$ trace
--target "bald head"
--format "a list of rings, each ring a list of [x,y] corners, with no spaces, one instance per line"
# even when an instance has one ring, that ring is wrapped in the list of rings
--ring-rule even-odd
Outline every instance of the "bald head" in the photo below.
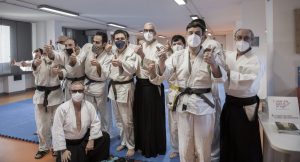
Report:
[[[63,36],[59,36],[57,42],[58,43],[64,44],[64,43],[68,38],[69,37]]]
[[[144,28],[144,32],[153,32],[155,36],[156,33],[155,26],[153,23],[149,22],[147,23],[145,23]]]
[[[251,29],[247,29],[241,28],[236,31],[234,36],[236,41],[239,41],[243,39],[245,41],[251,43],[251,42],[254,38],[254,34],[252,30]]]

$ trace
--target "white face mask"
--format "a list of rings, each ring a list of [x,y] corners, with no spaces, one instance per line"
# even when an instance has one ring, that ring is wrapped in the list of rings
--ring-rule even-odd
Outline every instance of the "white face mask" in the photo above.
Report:
[[[201,43],[201,37],[195,34],[191,34],[193,35],[189,35],[187,39],[187,42],[190,47],[198,47]]]
[[[65,49],[65,45],[63,44],[58,43],[57,45],[57,49],[60,51],[63,51]]]
[[[144,35],[145,40],[149,42],[151,42],[153,40],[154,36],[155,35],[151,32],[145,32]]]
[[[172,47],[173,52],[179,51],[183,49],[184,49],[182,45],[179,45],[177,44]]]
[[[236,44],[236,48],[241,52],[243,52],[249,49],[250,48],[250,44],[247,42],[243,40],[239,41],[237,41]]]
[[[84,94],[83,93],[75,92],[77,93],[72,93],[72,100],[76,102],[81,102],[83,100]]]

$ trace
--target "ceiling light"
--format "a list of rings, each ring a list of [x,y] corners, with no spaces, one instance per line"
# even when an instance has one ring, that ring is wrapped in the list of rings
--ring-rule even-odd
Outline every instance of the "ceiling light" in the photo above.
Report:
[[[212,36],[212,34],[210,33],[206,34],[209,36]]]
[[[121,25],[114,23],[108,23],[107,25],[119,28],[126,28],[126,26]]]
[[[186,0],[173,0],[179,5],[185,5],[186,4]]]
[[[46,11],[47,11],[60,14],[68,16],[70,16],[74,17],[79,16],[79,13],[77,13],[61,9],[46,5],[39,5],[38,8],[39,9]]]
[[[207,27],[205,30],[206,31],[208,31]]]
[[[190,15],[191,19],[194,20],[199,19],[199,16],[197,15]]]
[[[157,36],[161,38],[166,38],[166,36],[160,35]]]

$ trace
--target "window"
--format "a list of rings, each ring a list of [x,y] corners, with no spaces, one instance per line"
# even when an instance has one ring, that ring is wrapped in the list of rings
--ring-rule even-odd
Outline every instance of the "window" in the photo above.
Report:
[[[9,26],[1,25],[0,26],[0,63],[9,63],[10,61],[11,52],[10,41],[10,28]]]

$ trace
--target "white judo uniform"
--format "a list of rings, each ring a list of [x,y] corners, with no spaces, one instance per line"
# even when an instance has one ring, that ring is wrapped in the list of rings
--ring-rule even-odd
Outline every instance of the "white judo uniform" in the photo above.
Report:
[[[111,128],[112,122],[112,116],[110,107],[107,106],[107,82],[109,71],[108,72],[111,59],[113,56],[112,54],[108,53],[104,50],[100,55],[96,57],[96,54],[92,52],[92,44],[88,43],[82,48],[81,52],[78,56],[78,59],[81,64],[84,64],[84,68],[86,77],[85,82],[85,96],[87,100],[93,104],[100,116],[101,124],[101,130],[109,133]],[[91,60],[95,58],[97,60],[101,67],[101,75],[98,74],[96,66],[92,66],[91,64]]]
[[[63,102],[63,93],[60,87],[60,81],[58,75],[54,74],[52,70],[54,66],[58,66],[51,61],[47,56],[41,56],[42,62],[35,70],[33,70],[33,74],[35,78],[35,84],[37,88],[33,97],[33,102],[35,105],[35,116],[38,136],[39,138],[39,151],[43,151],[50,150],[52,145],[51,138],[51,129],[56,108]],[[64,75],[67,73],[63,70]],[[47,105],[46,108],[43,104]]]
[[[82,139],[86,134],[88,130],[90,131],[89,136],[89,140],[94,139],[96,139],[102,137],[101,125],[95,109],[93,105],[89,102],[88,101],[84,101],[82,102],[81,111],[81,129],[79,130],[77,129],[75,112],[74,107],[72,100],[68,100],[68,101],[62,104],[58,107],[54,118],[55,120],[53,124],[52,132],[53,138],[53,147],[54,151],[58,151],[62,150],[67,149],[66,144],[66,139],[73,140]]]
[[[135,146],[134,139],[133,112],[134,90],[135,87],[133,79],[135,73],[137,69],[138,63],[138,59],[137,55],[132,48],[127,47],[120,55],[117,51],[114,51],[114,55],[121,61],[123,67],[116,67],[110,64],[109,71],[109,75],[110,81],[109,88],[109,92],[108,96],[111,100],[117,122],[122,124],[121,129],[121,141],[122,139],[121,145],[125,146],[129,149],[134,149]]]
[[[84,81],[85,77],[84,70],[84,66],[82,63],[81,65],[79,61],[78,60],[74,66],[69,65],[70,59],[70,57],[65,51],[59,52],[54,51],[54,62],[63,66],[66,71],[66,75],[62,85],[64,92],[64,101],[70,100],[71,96],[69,89],[70,86],[73,81]]]
[[[195,161],[206,162],[210,161],[211,145],[213,137],[215,119],[214,118],[215,109],[214,106],[214,100],[211,92],[212,82],[215,81],[222,82],[224,78],[214,78],[209,66],[203,59],[204,48],[202,48],[194,60],[190,60],[189,53],[189,49],[182,50],[173,54],[166,63],[166,69],[162,77],[168,78],[175,73],[177,77],[177,82],[179,89],[184,89],[187,93],[179,97],[176,109],[178,112],[178,132],[180,161],[185,162],[191,162]],[[202,94],[200,95],[188,92],[194,89],[200,90]],[[159,80],[160,76],[157,77]]]
[[[215,113],[215,118],[214,135],[211,148],[211,162],[219,162],[220,158],[220,117],[225,100],[225,96],[224,83],[222,82],[213,82],[212,85],[212,94],[214,99],[216,112]],[[226,65],[224,64],[225,58],[224,53],[221,44],[213,39],[207,38],[202,44],[202,48],[210,48],[214,49],[214,53],[213,53],[216,60],[221,67],[223,67]]]

